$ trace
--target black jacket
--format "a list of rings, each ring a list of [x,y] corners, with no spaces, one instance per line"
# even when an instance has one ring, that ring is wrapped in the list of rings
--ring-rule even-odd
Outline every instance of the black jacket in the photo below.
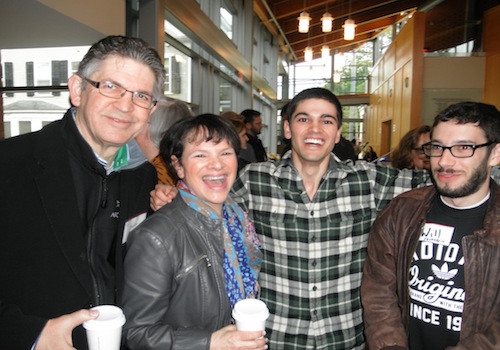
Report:
[[[261,140],[257,137],[249,134],[247,132],[247,136],[249,140],[248,142],[253,148],[257,162],[262,162],[267,160],[267,153],[263,145]]]
[[[0,349],[29,349],[35,341],[48,319],[60,316],[90,306],[96,299],[96,291],[89,265],[87,252],[89,231],[82,214],[82,201],[77,194],[85,175],[78,173],[79,180],[75,179],[69,154],[75,161],[87,159],[94,154],[89,147],[79,147],[84,141],[76,128],[70,110],[62,120],[50,124],[40,131],[2,141],[0,145],[0,221],[1,225],[0,264]],[[109,265],[115,268],[115,276],[109,276],[116,281],[116,287],[119,293],[123,282],[122,269],[122,233],[127,220],[149,210],[149,193],[156,181],[156,172],[150,164],[145,163],[136,169],[119,173],[115,196],[120,199],[120,212],[115,234],[110,244]],[[80,325],[73,334],[74,346],[80,350],[87,349],[85,331]]]

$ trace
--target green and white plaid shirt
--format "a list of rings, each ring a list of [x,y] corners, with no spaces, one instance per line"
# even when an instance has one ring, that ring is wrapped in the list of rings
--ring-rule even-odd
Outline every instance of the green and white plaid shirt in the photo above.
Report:
[[[261,299],[267,303],[271,314],[267,324],[267,335],[270,349],[364,349],[362,310],[360,298],[360,286],[369,230],[376,216],[394,196],[424,183],[428,178],[427,172],[406,170],[402,171],[361,161],[355,163],[341,163],[332,155],[329,168],[325,174],[312,201],[308,197],[301,178],[292,163],[289,151],[279,162],[254,163],[242,170],[233,187],[233,198],[253,217],[261,243],[264,256],[260,275]]]

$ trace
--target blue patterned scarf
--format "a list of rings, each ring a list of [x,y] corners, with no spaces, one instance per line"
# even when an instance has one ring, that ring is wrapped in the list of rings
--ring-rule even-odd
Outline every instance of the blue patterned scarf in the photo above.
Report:
[[[232,309],[237,301],[247,298],[258,298],[258,293],[260,288],[257,280],[262,258],[262,254],[260,250],[260,243],[257,236],[253,222],[243,210],[229,197],[224,201],[222,209],[223,213],[224,235],[224,254],[223,265],[226,290]],[[183,181],[179,181],[178,186],[181,194],[185,202],[192,208],[198,212],[212,219],[221,220],[220,216],[215,213],[210,206],[191,193]]]

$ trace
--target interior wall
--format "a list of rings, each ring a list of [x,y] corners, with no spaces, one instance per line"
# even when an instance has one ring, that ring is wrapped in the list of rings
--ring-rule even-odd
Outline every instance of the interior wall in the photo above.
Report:
[[[125,0],[108,0],[104,1],[100,0],[71,1],[65,0],[39,0],[37,1],[55,10],[76,21],[107,35],[113,35],[111,34],[121,35],[125,34],[126,7]]]
[[[422,102],[422,124],[432,125],[435,116],[445,108],[454,103],[465,101],[482,101],[485,81],[485,59],[484,55],[477,55],[468,57],[448,57],[444,56],[428,57],[424,57],[424,64]]]
[[[486,55],[485,68],[484,101],[485,102],[495,105],[500,110],[500,35],[498,34],[500,31],[500,5],[489,10],[485,13],[483,30],[484,46],[484,50]]]
[[[364,120],[365,130],[365,136],[364,141],[369,143],[375,149],[378,154],[383,155],[394,149],[399,139],[409,130],[420,125],[422,90],[423,55],[425,26],[425,12],[416,12],[412,18],[405,25],[382,57],[375,65],[372,71],[371,80],[370,103],[367,115]]]

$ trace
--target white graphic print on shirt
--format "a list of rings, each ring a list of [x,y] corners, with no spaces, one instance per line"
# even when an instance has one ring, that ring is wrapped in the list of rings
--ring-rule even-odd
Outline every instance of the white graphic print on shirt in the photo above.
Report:
[[[447,226],[431,223],[426,223],[423,229],[417,249],[413,257],[413,263],[410,269],[409,291],[412,302],[410,312],[411,316],[419,319],[424,322],[438,325],[442,323],[444,314],[447,328],[454,331],[460,331],[461,317],[455,314],[462,312],[465,293],[463,286],[463,275],[462,268],[464,263],[460,245],[453,241],[454,228]]]
[[[409,349],[414,350],[441,350],[458,343],[461,328],[462,314],[466,297],[464,277],[464,260],[461,242],[463,237],[473,234],[474,230],[482,227],[487,207],[487,198],[477,206],[463,209],[453,208],[444,203],[438,196],[434,201],[426,217],[426,223],[423,227],[410,267],[408,284],[410,299]]]

